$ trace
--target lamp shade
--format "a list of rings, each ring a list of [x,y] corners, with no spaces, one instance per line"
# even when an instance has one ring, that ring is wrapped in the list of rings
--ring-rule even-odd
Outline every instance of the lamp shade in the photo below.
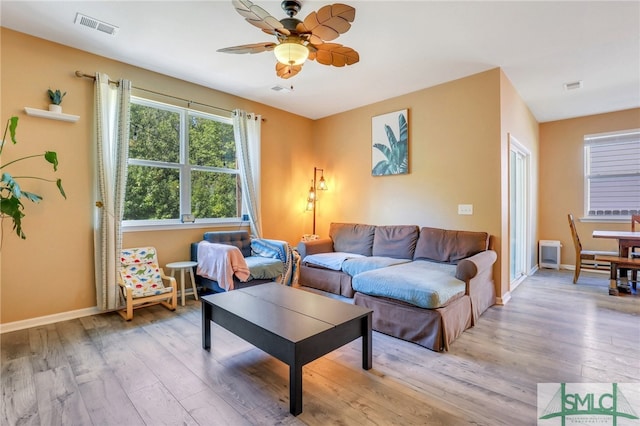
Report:
[[[277,61],[286,65],[300,65],[305,62],[309,55],[309,51],[307,47],[298,43],[289,41],[285,41],[274,47],[274,51]]]
[[[319,190],[324,190],[322,191],[328,190],[328,187],[324,178],[323,175],[322,175],[318,183],[317,188]]]

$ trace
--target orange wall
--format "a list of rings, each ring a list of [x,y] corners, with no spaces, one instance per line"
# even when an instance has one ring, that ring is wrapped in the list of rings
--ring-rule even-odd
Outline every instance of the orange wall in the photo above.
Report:
[[[532,245],[539,239],[559,239],[564,243],[562,263],[573,262],[570,238],[566,224],[566,212],[582,212],[582,134],[640,127],[640,109],[539,125],[500,68],[489,71],[315,121],[200,86],[4,29],[1,33],[2,120],[12,115],[20,116],[19,144],[3,153],[3,163],[19,155],[49,149],[59,151],[61,176],[69,199],[62,200],[53,187],[35,182],[27,188],[46,197],[40,206],[27,205],[24,226],[29,239],[22,241],[13,235],[9,221],[4,221],[0,281],[0,324],[95,306],[93,269],[92,124],[93,85],[89,80],[75,78],[74,70],[107,72],[113,79],[128,78],[141,87],[229,109],[240,108],[260,114],[267,118],[262,127],[262,211],[265,236],[296,243],[302,233],[311,233],[312,215],[303,208],[314,166],[324,168],[329,190],[320,194],[317,233],[326,236],[331,221],[362,222],[377,224],[408,224],[490,232],[499,259],[494,269],[498,298],[508,297],[508,168],[508,133],[513,135],[532,152],[533,214]],[[403,109],[409,109],[410,174],[399,176],[371,177],[371,117]],[[186,259],[191,241],[198,241],[205,229],[186,227],[182,230],[125,233],[124,246],[153,245],[159,248],[161,264]],[[74,124],[25,116],[23,106],[46,108],[45,90],[51,87],[68,91],[63,103],[64,111],[82,116],[79,122]],[[465,217],[457,214],[457,204],[474,204],[474,215]],[[577,224],[581,233],[591,234],[584,224]],[[536,247],[532,247],[532,261],[535,265]]]
[[[263,115],[266,120],[262,126],[262,197],[263,230],[266,236],[295,243],[310,224],[309,216],[294,208],[307,189],[297,184],[306,181],[308,168],[313,167],[308,154],[311,150],[313,121],[305,118],[217,91],[2,28],[1,37],[1,113],[3,122],[13,115],[19,116],[18,145],[6,147],[2,160],[3,164],[19,156],[51,150],[57,151],[61,163],[56,177],[62,178],[68,199],[60,197],[54,186],[35,181],[24,184],[25,188],[44,196],[44,201],[38,205],[26,204],[23,226],[28,239],[22,241],[14,235],[9,219],[2,222],[2,237],[0,285],[0,324],[87,308],[95,306],[92,217],[94,208],[92,160],[93,86],[91,80],[74,77],[75,69],[86,73],[105,72],[113,79],[128,78],[136,86],[231,110],[240,108]],[[158,248],[161,264],[188,258],[189,242],[199,240],[205,230],[185,227],[185,230],[157,232],[131,232],[124,235],[124,246],[154,245]],[[24,106],[47,109],[48,100],[45,93],[48,88],[59,88],[68,93],[62,104],[64,112],[81,116],[77,124],[26,116]],[[12,169],[15,174],[42,174],[48,172],[44,161],[35,161]],[[295,150],[291,143],[291,134],[295,134]]]
[[[324,167],[328,184],[337,190],[321,194],[318,233],[326,236],[330,221],[359,221],[374,224],[412,224],[473,230],[500,231],[493,217],[499,197],[499,153],[497,149],[499,138],[499,69],[480,74],[367,106],[319,120],[315,125],[314,143],[317,166]],[[375,177],[371,175],[371,120],[374,116],[407,108],[409,112],[409,140],[410,174]],[[474,204],[474,216],[460,216],[456,212],[459,203]]]
[[[561,255],[561,264],[568,265],[575,265],[575,253],[566,215],[571,212],[578,219],[584,215],[584,135],[630,129],[640,128],[640,108],[622,111],[544,123],[540,124],[540,188],[539,219],[540,239],[560,240],[562,244]],[[577,220],[576,226],[583,248],[593,250],[617,250],[616,240],[594,239],[591,236],[593,229],[616,230],[630,230],[630,224],[627,220],[622,223],[602,222],[584,222]]]
[[[106,72],[112,79],[127,78],[140,87],[228,109],[242,108],[265,116],[262,135],[262,210],[265,236],[282,239],[295,244],[301,234],[311,232],[312,215],[304,210],[304,202],[314,166],[324,168],[330,190],[322,194],[318,207],[318,234],[326,235],[330,221],[366,222],[376,224],[413,224],[456,229],[488,231],[500,259],[495,269],[498,294],[504,294],[501,260],[503,224],[502,197],[503,124],[501,120],[501,89],[505,85],[502,72],[497,69],[319,120],[313,121],[223,93],[70,48],[4,29],[2,33],[2,116],[20,115],[19,136],[22,143],[5,155],[4,161],[29,150],[57,149],[61,162],[60,171],[69,199],[63,201],[50,186],[38,186],[30,188],[45,195],[45,200],[40,206],[27,206],[25,224],[28,240],[22,241],[11,235],[9,223],[5,221],[3,231],[1,287],[2,297],[0,322],[5,323],[95,306],[93,282],[93,234],[91,221],[94,205],[92,194],[92,113],[93,86],[90,80],[75,78],[74,70]],[[371,177],[371,117],[404,108],[409,109],[410,173],[403,176]],[[186,227],[180,230],[124,233],[124,246],[153,245],[159,248],[161,264],[188,258],[189,242],[198,241],[204,229]],[[63,106],[66,112],[81,115],[80,121],[74,124],[29,117],[23,113],[23,106],[46,108],[45,90],[50,87],[68,91]],[[474,204],[473,216],[457,215],[457,204]],[[27,300],[23,297],[26,287],[32,296]],[[297,142],[291,147],[292,134]],[[47,62],[46,72],[40,66]]]
[[[538,230],[537,223],[538,209],[539,147],[538,123],[505,74],[501,71],[500,95],[501,99],[501,141],[500,145],[501,159],[501,205],[500,214],[503,219],[500,224],[502,237],[500,243],[504,261],[500,265],[500,274],[503,278],[501,282],[501,288],[498,294],[507,297],[510,290],[509,276],[510,254],[509,188],[510,190],[509,173],[510,136],[514,138],[530,152],[530,163],[529,202],[530,222],[529,269],[533,269],[537,262],[537,239]]]

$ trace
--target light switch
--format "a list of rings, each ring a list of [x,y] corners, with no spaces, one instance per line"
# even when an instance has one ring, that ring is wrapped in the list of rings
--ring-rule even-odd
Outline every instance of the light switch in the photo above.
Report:
[[[458,207],[458,214],[461,215],[472,215],[473,213],[473,205],[471,204],[459,204]]]

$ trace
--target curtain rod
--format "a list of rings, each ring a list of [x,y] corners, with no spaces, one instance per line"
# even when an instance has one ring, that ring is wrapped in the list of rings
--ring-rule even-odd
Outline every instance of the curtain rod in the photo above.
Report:
[[[186,99],[174,96],[143,88],[134,86],[134,89],[143,91],[157,95],[166,97],[178,100],[185,102],[189,105],[194,104],[224,111],[229,113],[234,114],[234,111],[219,107]],[[96,79],[95,75],[87,74],[80,71],[75,71],[75,75],[80,78],[87,78],[91,79],[95,81]],[[119,87],[119,82],[115,81],[109,80],[109,84],[113,84]],[[262,118],[263,123],[267,119]]]

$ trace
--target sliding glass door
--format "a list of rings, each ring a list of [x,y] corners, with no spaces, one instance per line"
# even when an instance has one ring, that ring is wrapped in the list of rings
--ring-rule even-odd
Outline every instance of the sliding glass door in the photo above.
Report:
[[[529,206],[529,168],[530,152],[511,136],[509,136],[510,152],[509,170],[510,174],[510,208],[509,212],[510,228],[510,282],[512,290],[525,278],[528,270],[527,260],[529,256],[530,239],[529,234],[529,223],[530,219]]]

